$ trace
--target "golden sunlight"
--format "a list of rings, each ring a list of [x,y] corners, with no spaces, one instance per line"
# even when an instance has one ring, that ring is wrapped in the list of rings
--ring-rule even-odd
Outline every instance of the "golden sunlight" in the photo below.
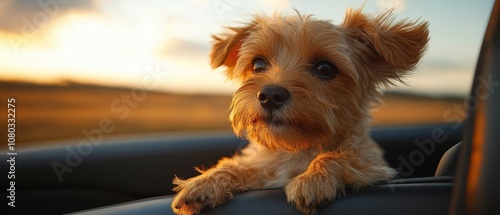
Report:
[[[143,68],[144,62],[151,62],[158,58],[158,46],[166,41],[165,33],[153,20],[136,19],[143,22],[130,25],[111,19],[105,19],[91,13],[69,13],[64,16],[37,30],[35,36],[27,37],[6,35],[1,37],[0,46],[5,47],[0,50],[0,55],[13,57],[2,65],[4,71],[11,71],[9,79],[29,79],[35,76],[38,82],[48,82],[63,78],[83,80],[94,82],[102,72],[122,74]],[[72,71],[71,77],[67,77],[67,71]],[[19,41],[13,44],[13,38]]]

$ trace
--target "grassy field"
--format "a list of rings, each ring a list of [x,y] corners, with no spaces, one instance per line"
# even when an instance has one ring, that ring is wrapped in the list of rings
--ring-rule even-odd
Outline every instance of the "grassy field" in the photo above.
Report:
[[[0,137],[7,140],[6,117],[7,98],[16,98],[16,138],[18,147],[32,146],[36,141],[65,138],[84,138],[82,132],[99,128],[101,121],[113,124],[114,130],[106,136],[135,133],[160,132],[172,132],[190,130],[230,130],[230,125],[228,119],[228,107],[231,100],[230,96],[217,95],[187,95],[156,92],[138,92],[125,88],[115,88],[78,84],[56,85],[39,85],[22,83],[0,82],[1,110],[4,115],[1,125]],[[429,122],[442,123],[446,119],[444,115],[447,111],[452,109],[454,104],[462,104],[462,100],[454,99],[437,99],[413,96],[391,95],[383,97],[384,104],[373,111],[374,119],[374,125],[391,125],[429,123]]]

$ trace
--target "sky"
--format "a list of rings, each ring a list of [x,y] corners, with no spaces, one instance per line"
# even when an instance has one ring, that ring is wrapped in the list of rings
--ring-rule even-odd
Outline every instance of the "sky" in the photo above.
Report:
[[[1,0],[0,5],[0,80],[25,81],[48,83],[70,81],[189,93],[232,93],[238,87],[237,83],[227,80],[223,74],[223,69],[211,70],[208,57],[211,46],[211,34],[224,33],[224,26],[240,26],[249,20],[253,14],[294,14],[294,8],[304,14],[314,14],[315,18],[331,20],[335,25],[342,22],[346,9],[364,7],[365,13],[376,14],[395,7],[396,18],[429,21],[431,38],[427,52],[405,85],[398,86],[396,90],[431,95],[467,95],[481,43],[494,0],[473,1],[461,0],[318,0],[314,1],[298,0],[254,1],[232,0],[147,0],[143,1],[129,0]]]

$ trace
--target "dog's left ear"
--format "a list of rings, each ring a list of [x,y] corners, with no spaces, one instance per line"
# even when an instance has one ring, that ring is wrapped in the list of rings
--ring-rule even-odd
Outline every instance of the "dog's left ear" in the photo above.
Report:
[[[428,26],[427,22],[410,21],[406,20],[394,22],[391,10],[372,19],[363,14],[360,9],[356,10],[351,10],[347,12],[342,26],[353,41],[356,51],[359,50],[362,57],[378,68],[377,74],[371,74],[373,78],[383,83],[390,83],[394,80],[400,81],[407,71],[411,70],[418,62],[426,49],[429,38]]]
[[[212,48],[211,54],[210,55],[212,68],[217,68],[221,66],[227,66],[226,75],[230,79],[238,78],[234,71],[239,54],[239,50],[241,47],[242,41],[248,36],[250,32],[254,25],[248,25],[248,26],[237,28],[231,27],[227,29],[233,32],[224,34],[219,36],[213,35],[214,42]]]

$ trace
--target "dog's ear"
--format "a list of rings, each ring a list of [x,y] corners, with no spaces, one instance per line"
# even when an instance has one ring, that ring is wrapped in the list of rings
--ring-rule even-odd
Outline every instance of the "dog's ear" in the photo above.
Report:
[[[226,66],[227,68],[226,73],[227,77],[231,79],[238,78],[234,71],[233,71],[239,56],[239,50],[241,47],[242,42],[248,35],[253,27],[253,24],[242,27],[236,28],[232,27],[228,28],[231,32],[219,36],[213,35],[214,42],[212,48],[211,54],[210,55],[212,68],[217,68],[221,66]]]
[[[377,79],[382,83],[391,83],[395,80],[402,81],[402,77],[417,64],[426,49],[429,38],[428,26],[427,22],[410,21],[406,20],[395,22],[392,15],[392,11],[386,12],[376,17],[371,19],[362,13],[361,9],[355,10],[350,9],[347,13],[342,26],[346,31],[349,37],[354,39],[354,42],[364,56],[361,56],[378,67],[377,74],[371,74],[373,78]]]

